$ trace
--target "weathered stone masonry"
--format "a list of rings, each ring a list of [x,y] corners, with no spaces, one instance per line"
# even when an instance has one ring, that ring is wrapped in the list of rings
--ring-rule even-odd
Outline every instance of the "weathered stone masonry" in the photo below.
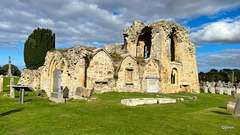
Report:
[[[163,21],[145,24],[139,21],[134,21],[133,25],[123,31],[124,39],[124,45],[113,44],[104,46],[103,49],[96,49],[92,51],[87,51],[84,47],[78,46],[69,49],[49,51],[46,56],[44,65],[37,70],[33,70],[23,69],[19,83],[25,85],[32,87],[37,90],[44,89],[49,97],[53,88],[53,72],[56,67],[62,70],[62,86],[69,89],[69,96],[73,98],[77,88],[81,86],[92,90],[97,93],[110,92],[108,91],[129,92],[146,92],[154,90],[155,92],[162,93],[171,93],[183,91],[190,92],[199,93],[197,67],[195,54],[196,50],[194,45],[190,40],[187,29],[173,23],[167,21]],[[117,61],[110,55],[114,53],[118,54],[122,58]]]

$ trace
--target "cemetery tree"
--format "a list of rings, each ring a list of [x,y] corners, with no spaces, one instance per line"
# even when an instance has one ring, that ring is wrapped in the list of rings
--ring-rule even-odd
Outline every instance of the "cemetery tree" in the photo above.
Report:
[[[17,66],[16,66],[12,64],[11,65],[11,72],[13,76],[20,76],[21,74],[21,73]],[[8,71],[9,65],[8,64],[4,65],[1,69],[2,76],[3,75],[7,75],[8,73]]]
[[[51,30],[42,28],[43,29],[38,28],[37,29],[36,28],[30,36],[29,36],[24,45],[24,58],[25,64],[27,68],[33,70],[33,69],[37,69],[44,64],[45,58],[47,51],[54,49],[55,49],[55,33],[51,33],[53,32]]]

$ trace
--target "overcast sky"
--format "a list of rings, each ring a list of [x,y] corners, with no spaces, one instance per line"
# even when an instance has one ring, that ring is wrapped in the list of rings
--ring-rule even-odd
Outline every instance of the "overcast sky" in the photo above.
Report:
[[[199,71],[207,71],[212,68],[240,68],[240,0],[150,0],[75,0],[0,0],[0,65],[8,64],[8,56],[12,56],[12,63],[21,69],[24,68],[23,51],[22,53],[24,43],[35,28],[47,28],[52,30],[56,35],[56,48],[64,48],[76,45],[80,45],[101,47],[102,45],[114,43],[123,43],[123,38],[122,31],[132,24],[133,20],[139,20],[145,23],[159,21],[164,19],[178,24],[188,29],[192,40],[197,48],[197,62]]]

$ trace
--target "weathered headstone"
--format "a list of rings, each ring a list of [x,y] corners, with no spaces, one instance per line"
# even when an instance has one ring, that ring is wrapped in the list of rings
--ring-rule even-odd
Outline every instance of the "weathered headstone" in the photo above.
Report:
[[[65,101],[64,97],[63,99],[63,94],[62,90],[61,83],[62,78],[61,77],[62,71],[60,69],[56,68],[53,72],[53,93],[52,91],[50,100],[55,102],[58,103],[64,103]]]
[[[228,87],[231,88],[232,87],[232,83],[230,82],[228,82]]]
[[[10,78],[10,98],[15,98],[14,88],[12,87],[14,84],[14,78]]]
[[[63,98],[69,98],[69,91],[68,87],[65,87],[63,90]]]
[[[240,116],[240,94],[236,94],[235,96],[236,96],[237,101],[234,109],[233,116]]]
[[[210,87],[210,92],[214,94],[215,94],[215,88],[214,87]]]
[[[212,83],[212,87],[215,87],[216,86],[216,82],[213,81]]]
[[[0,75],[0,92],[3,92],[3,75]]]
[[[204,88],[204,93],[208,93],[208,87],[206,85]]]
[[[91,94],[91,90],[81,86],[79,87],[77,87],[75,93],[76,98],[83,97],[89,97]]]
[[[240,88],[237,88],[236,93],[240,93]]]
[[[9,65],[8,72],[7,76],[11,77],[12,76],[11,69],[11,57],[9,55]]]
[[[223,94],[224,88],[220,87],[219,90],[219,94]]]
[[[227,95],[231,95],[231,88],[228,88],[227,91]]]

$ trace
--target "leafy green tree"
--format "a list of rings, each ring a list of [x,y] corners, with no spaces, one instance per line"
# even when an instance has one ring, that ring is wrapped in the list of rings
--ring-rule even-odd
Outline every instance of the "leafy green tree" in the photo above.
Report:
[[[21,73],[17,66],[16,66],[12,64],[11,65],[11,72],[13,76],[20,76],[21,74]],[[7,75],[9,66],[7,63],[6,65],[4,65],[1,69],[1,71],[0,71],[2,75]]]
[[[44,29],[36,28],[30,36],[29,36],[24,45],[24,58],[25,64],[28,69],[36,69],[44,64],[45,58],[47,51],[49,51],[55,48],[55,35],[51,30],[42,28]]]

